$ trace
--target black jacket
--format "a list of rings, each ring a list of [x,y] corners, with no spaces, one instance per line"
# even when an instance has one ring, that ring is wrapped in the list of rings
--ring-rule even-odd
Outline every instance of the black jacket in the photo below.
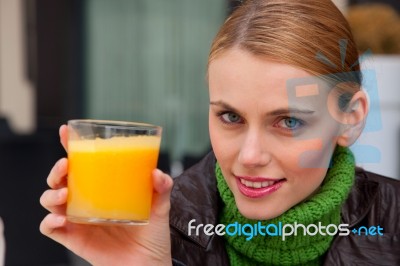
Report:
[[[336,236],[330,248],[324,256],[324,265],[400,265],[400,181],[388,178],[359,169],[356,169],[355,183],[347,200],[342,209],[342,223],[349,224],[350,230],[362,226],[380,226],[383,230],[383,235],[368,236],[351,234],[347,236]],[[215,157],[211,152],[200,162],[175,179],[171,199],[170,225],[171,231],[172,256],[176,265],[229,265],[229,260],[225,249],[224,238],[215,234],[211,236],[201,233],[197,236],[193,234],[188,236],[188,223],[193,219],[197,219],[193,225],[204,224],[218,224],[218,214],[221,207],[221,201],[218,194],[214,170],[215,164]]]

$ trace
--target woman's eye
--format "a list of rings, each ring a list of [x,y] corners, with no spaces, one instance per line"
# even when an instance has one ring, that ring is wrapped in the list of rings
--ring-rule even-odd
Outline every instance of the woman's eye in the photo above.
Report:
[[[300,128],[304,123],[300,120],[296,118],[292,117],[288,117],[283,119],[278,122],[278,127],[280,127],[289,130],[295,130]]]
[[[222,121],[226,123],[241,123],[242,120],[240,116],[232,112],[228,112],[220,115]]]

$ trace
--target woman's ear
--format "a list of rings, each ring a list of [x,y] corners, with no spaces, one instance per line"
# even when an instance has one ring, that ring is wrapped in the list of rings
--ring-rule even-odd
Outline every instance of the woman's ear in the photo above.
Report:
[[[342,128],[340,136],[338,136],[337,143],[341,146],[347,147],[353,144],[358,138],[361,134],[364,128],[366,121],[368,113],[369,107],[367,96],[364,91],[359,90],[353,96],[346,109],[343,113],[343,119],[341,120],[342,124]]]

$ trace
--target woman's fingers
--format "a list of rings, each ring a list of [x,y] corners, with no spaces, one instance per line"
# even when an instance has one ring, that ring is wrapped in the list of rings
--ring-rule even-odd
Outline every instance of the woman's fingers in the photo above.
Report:
[[[47,183],[51,189],[48,190],[43,193],[40,199],[40,203],[44,208],[53,213],[60,214],[65,214],[65,207],[67,199],[67,182],[66,178],[68,169],[68,161],[66,158],[62,158],[55,164],[51,170],[47,179]]]
[[[45,191],[40,198],[40,203],[44,208],[53,213],[60,214],[65,214],[65,209],[67,198],[67,188],[60,188],[62,189],[54,190],[50,189]]]
[[[170,194],[172,189],[173,181],[171,177],[160,170],[156,168],[153,172],[153,184],[155,192],[153,198],[152,215],[156,216],[151,218],[169,218],[170,202]]]
[[[63,215],[56,214],[50,213],[43,219],[40,225],[40,232],[58,242],[59,238],[60,231],[62,231],[61,228],[65,227],[67,220],[66,222],[66,217]]]
[[[62,125],[59,130],[60,140],[61,143],[65,150],[66,151],[67,151],[67,147],[68,133],[68,129],[67,125]]]
[[[48,184],[50,188],[55,189],[63,187],[67,186],[66,185],[66,178],[68,170],[68,160],[65,158],[63,158],[56,162],[56,163],[51,170],[48,176],[47,180],[47,184]]]

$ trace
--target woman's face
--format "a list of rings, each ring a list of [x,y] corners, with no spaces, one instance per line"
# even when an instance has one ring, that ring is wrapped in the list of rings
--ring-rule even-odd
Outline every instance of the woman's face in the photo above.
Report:
[[[318,80],[303,70],[253,55],[238,48],[233,48],[220,55],[209,64],[209,92],[210,96],[209,127],[212,146],[226,181],[234,196],[239,211],[246,217],[252,219],[270,219],[278,216],[314,193],[321,184],[326,174],[330,159],[336,144],[340,128],[334,103],[337,99],[325,87],[314,84],[292,86],[299,80]]]

